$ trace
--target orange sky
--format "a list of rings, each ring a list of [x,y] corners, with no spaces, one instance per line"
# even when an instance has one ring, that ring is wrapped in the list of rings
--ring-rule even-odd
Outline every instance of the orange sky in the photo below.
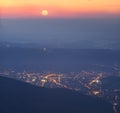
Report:
[[[107,14],[120,14],[120,0],[0,0],[0,16],[3,17],[42,17],[41,12],[44,9],[48,10],[49,14],[47,17],[57,17],[78,16],[78,17],[82,15],[96,14],[100,15],[99,14],[109,13]]]

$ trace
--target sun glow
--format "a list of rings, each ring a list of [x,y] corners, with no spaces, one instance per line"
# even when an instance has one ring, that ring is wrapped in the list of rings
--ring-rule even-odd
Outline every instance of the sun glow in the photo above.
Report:
[[[47,16],[48,15],[48,11],[46,10],[42,10],[41,14],[44,16]]]

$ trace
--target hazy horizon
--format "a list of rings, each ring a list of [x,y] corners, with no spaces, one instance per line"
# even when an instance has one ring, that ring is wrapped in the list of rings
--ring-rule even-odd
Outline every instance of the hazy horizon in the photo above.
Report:
[[[21,43],[31,43],[43,45],[48,47],[61,48],[89,48],[108,49],[120,49],[120,23],[119,18],[113,18],[115,17],[111,18],[73,18],[69,19],[65,18],[61,19],[59,18],[57,19],[53,18],[49,19],[45,18],[38,19],[40,18],[27,18],[7,19],[0,19],[0,42],[4,41],[11,42],[16,43],[14,42]]]

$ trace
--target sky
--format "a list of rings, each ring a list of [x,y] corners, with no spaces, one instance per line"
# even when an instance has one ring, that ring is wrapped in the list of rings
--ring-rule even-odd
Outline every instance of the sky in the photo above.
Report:
[[[5,41],[10,42],[29,43],[33,43],[47,47],[62,48],[92,48],[97,49],[95,48],[104,49],[120,49],[120,0],[58,0],[60,1],[54,0],[0,0],[0,42]]]
[[[41,17],[44,15],[41,15],[42,10],[47,10],[49,13],[50,14],[46,17],[79,17],[93,15],[99,16],[100,15],[106,15],[104,14],[111,15],[119,15],[120,13],[120,0],[58,0],[60,1],[56,0],[0,0],[0,16],[2,17],[6,17],[8,18],[13,17],[11,18],[18,17]]]

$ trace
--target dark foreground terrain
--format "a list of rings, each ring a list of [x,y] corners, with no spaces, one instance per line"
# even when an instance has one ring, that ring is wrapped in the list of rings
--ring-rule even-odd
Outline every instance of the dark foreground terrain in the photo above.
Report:
[[[0,77],[0,113],[114,113],[112,107],[112,105],[105,102],[97,98],[95,98],[79,94],[79,93],[65,89],[49,89],[37,87],[32,85],[15,80],[10,79],[8,78]]]

